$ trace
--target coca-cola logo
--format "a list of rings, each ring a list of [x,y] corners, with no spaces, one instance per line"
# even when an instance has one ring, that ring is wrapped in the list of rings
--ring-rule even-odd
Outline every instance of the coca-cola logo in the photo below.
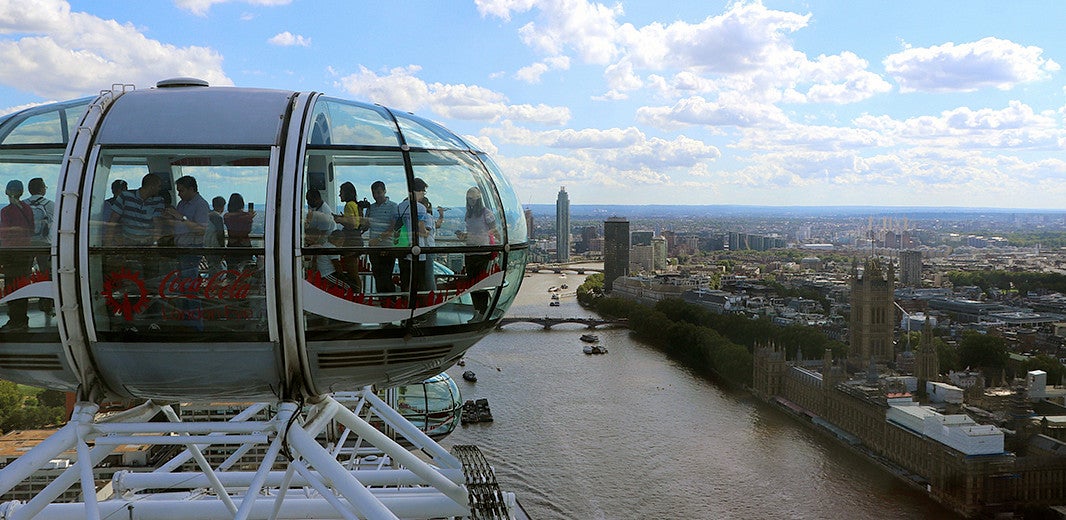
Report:
[[[121,316],[127,321],[132,321],[134,315],[144,311],[149,303],[146,287],[139,273],[135,273],[124,268],[116,273],[110,273],[105,276],[102,295],[109,310],[113,313]]]
[[[206,278],[198,274],[184,275],[181,270],[173,270],[162,278],[157,288],[157,295],[162,300],[177,298],[200,300],[231,301],[247,299],[252,288],[251,280],[254,273],[250,271],[224,270],[217,272]],[[119,271],[106,274],[101,293],[110,312],[123,317],[127,321],[132,321],[134,316],[145,311],[150,302],[150,296],[145,282],[140,273],[123,268]]]
[[[189,276],[183,275],[182,270],[173,270],[165,275],[158,286],[158,294],[164,300],[173,297],[191,298],[209,300],[243,300],[247,298],[252,286],[250,282],[253,273],[249,271],[225,270],[217,272],[207,278],[201,277],[198,272]]]

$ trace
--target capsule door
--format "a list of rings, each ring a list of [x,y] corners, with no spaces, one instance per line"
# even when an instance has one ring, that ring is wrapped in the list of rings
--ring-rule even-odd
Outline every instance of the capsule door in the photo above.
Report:
[[[82,213],[82,230],[85,235],[81,283],[91,356],[107,388],[118,395],[170,399],[243,399],[281,394],[283,369],[276,328],[269,311],[272,298],[265,255],[272,241],[266,225],[272,217],[273,179],[277,177],[278,147],[155,147],[97,146],[89,160],[87,200]]]

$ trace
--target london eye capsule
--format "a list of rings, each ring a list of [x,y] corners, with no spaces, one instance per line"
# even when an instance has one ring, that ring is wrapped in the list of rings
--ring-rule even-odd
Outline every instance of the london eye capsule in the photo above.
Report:
[[[0,118],[0,185],[7,187],[0,222],[0,379],[66,391],[79,390],[83,399],[126,398],[177,400],[295,398],[376,385],[390,386],[418,382],[443,371],[493,328],[518,292],[526,259],[527,233],[518,200],[508,182],[488,156],[435,122],[383,107],[308,92],[209,86],[201,80],[175,77],[148,89],[114,88],[95,97],[34,107]]]
[[[413,425],[432,439],[438,440],[447,436],[459,425],[463,403],[460,391],[455,382],[445,371],[418,383],[412,383],[378,390],[377,394],[386,403]],[[395,437],[395,432],[382,421],[372,419],[371,424]]]

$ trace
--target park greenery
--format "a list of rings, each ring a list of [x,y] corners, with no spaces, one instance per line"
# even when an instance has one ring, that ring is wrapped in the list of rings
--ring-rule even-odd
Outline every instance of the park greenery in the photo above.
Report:
[[[5,432],[15,430],[43,428],[60,424],[65,420],[65,395],[61,392],[54,390],[45,390],[38,388],[21,385],[5,380],[0,380],[0,431]]]
[[[1066,247],[1066,233],[1054,231],[1023,232],[1009,233],[1004,236],[1010,245],[1020,247],[1030,247],[1038,245],[1046,249]],[[989,234],[996,234],[990,232]]]
[[[1021,294],[1025,294],[1031,291],[1043,290],[1054,292],[1066,293],[1066,275],[1056,273],[1034,272],[1016,272],[997,270],[982,270],[980,271],[952,271],[948,273],[948,278],[955,287],[970,286],[979,287],[983,292],[988,293],[990,289],[996,288],[1015,291]]]

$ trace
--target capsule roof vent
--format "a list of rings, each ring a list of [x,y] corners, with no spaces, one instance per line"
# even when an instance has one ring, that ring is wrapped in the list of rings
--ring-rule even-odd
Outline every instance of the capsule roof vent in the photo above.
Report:
[[[199,86],[201,87],[205,87],[209,86],[208,82],[199,78],[187,77],[176,77],[159,81],[156,85],[157,88],[189,87]]]

